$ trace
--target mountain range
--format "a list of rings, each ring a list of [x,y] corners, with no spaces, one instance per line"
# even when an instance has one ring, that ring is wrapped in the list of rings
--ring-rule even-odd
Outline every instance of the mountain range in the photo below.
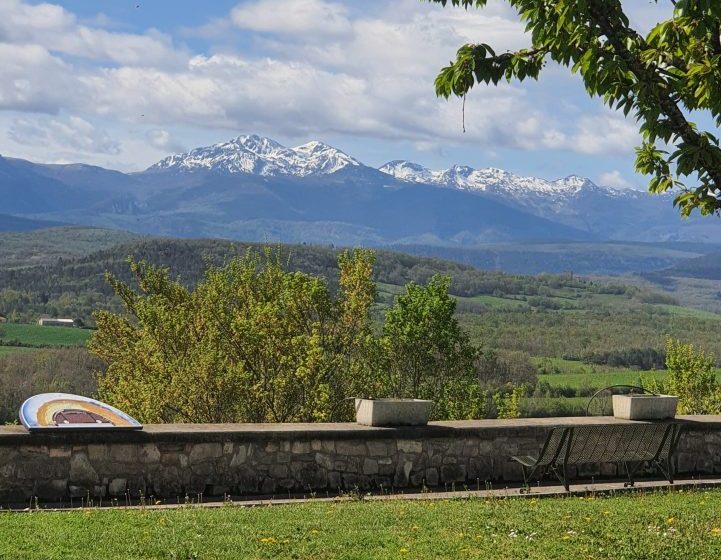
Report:
[[[108,227],[149,234],[189,237],[222,237],[234,239],[352,245],[408,245],[469,246],[500,242],[624,240],[629,241],[717,241],[720,228],[717,218],[680,219],[669,196],[652,196],[639,190],[606,188],[576,175],[550,181],[533,177],[521,177],[496,168],[478,169],[456,165],[446,170],[433,171],[413,162],[394,160],[376,169],[329,145],[314,141],[290,149],[269,138],[249,134],[218,144],[167,157],[141,173],[125,173],[82,164],[62,165],[39,164],[0,156],[1,229],[13,220],[30,229],[30,224],[65,223]]]

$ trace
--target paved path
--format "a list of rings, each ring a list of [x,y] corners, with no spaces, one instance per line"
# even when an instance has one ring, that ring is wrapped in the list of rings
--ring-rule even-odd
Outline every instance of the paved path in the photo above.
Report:
[[[368,501],[417,500],[478,499],[519,498],[540,498],[618,494],[661,490],[676,491],[721,487],[721,478],[678,479],[673,485],[665,481],[637,481],[634,487],[624,487],[623,482],[598,482],[589,481],[571,484],[569,493],[560,485],[545,484],[541,486],[532,486],[529,493],[521,493],[519,486],[473,490],[410,492],[406,493],[345,495],[333,496],[293,496],[281,498],[253,498],[222,501],[218,500],[198,502],[197,497],[193,497],[190,503],[160,503],[141,505],[134,499],[130,505],[121,502],[97,501],[91,502],[89,507],[107,509],[145,509],[160,510],[187,507],[248,507],[275,506],[316,502],[334,502],[353,501],[361,499]],[[10,510],[0,510],[32,512],[40,509],[44,511],[67,511],[89,506],[80,500],[76,500],[71,508],[66,504],[39,504],[37,508],[19,506]]]

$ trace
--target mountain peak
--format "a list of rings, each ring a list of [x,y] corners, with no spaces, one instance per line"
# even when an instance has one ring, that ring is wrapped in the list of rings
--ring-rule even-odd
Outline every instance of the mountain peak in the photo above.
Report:
[[[348,166],[362,166],[359,161],[333,147],[318,141],[312,141],[292,149],[284,146],[272,139],[254,134],[241,135],[230,141],[192,150],[183,154],[169,156],[149,168],[148,171],[163,171],[190,172],[202,170],[231,174],[246,173],[266,176],[285,175],[303,176],[332,174]]]

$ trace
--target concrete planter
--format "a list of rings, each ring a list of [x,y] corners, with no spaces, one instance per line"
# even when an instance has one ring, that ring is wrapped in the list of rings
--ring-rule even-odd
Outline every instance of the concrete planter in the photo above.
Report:
[[[425,426],[428,422],[433,402],[428,400],[414,399],[365,399],[355,398],[356,420],[358,424],[373,426]]]
[[[664,395],[636,394],[638,395],[613,395],[612,399],[613,407],[614,417],[622,419],[633,420],[653,420],[675,418],[678,400],[678,396]]]

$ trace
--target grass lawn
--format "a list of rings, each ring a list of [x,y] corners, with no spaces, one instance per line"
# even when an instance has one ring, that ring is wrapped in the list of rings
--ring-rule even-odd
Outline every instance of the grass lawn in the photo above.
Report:
[[[92,331],[88,330],[76,328],[60,327],[42,326],[34,324],[5,323],[0,326],[0,346],[3,340],[18,340],[26,344],[36,346],[80,346],[85,345]]]
[[[716,559],[721,557],[721,492],[717,490],[614,497],[577,498],[315,503],[273,507],[185,509],[157,511],[97,511],[18,513],[0,515],[0,558],[16,559],[117,558],[217,559],[244,558],[382,559],[391,558],[568,559]]]

